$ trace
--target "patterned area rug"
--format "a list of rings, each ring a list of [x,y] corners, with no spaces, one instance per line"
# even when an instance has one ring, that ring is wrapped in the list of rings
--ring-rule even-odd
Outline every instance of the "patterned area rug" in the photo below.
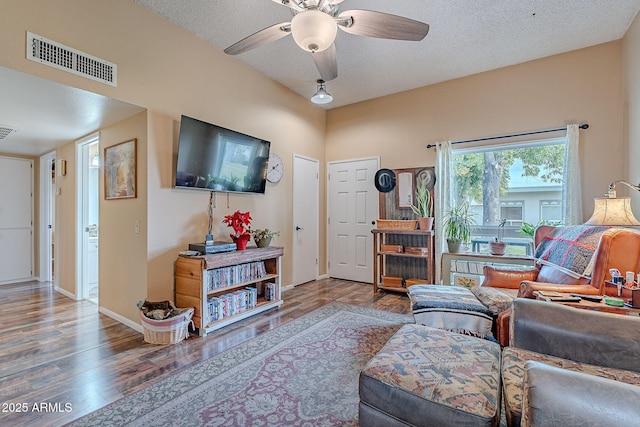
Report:
[[[175,426],[358,426],[358,378],[360,370],[384,345],[403,323],[411,323],[411,316],[391,313],[339,303],[332,303],[194,366],[178,372],[159,382],[75,421],[70,426],[151,426],[168,422]]]

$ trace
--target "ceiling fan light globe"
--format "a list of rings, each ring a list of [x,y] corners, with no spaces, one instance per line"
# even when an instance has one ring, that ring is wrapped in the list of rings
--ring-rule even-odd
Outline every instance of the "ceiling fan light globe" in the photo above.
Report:
[[[322,87],[311,97],[311,101],[315,104],[325,104],[329,103],[333,101],[333,97]]]
[[[320,52],[325,50],[333,44],[337,33],[337,25],[332,17],[325,13],[313,9],[307,10],[294,16],[291,22],[291,33],[297,45],[309,52]]]

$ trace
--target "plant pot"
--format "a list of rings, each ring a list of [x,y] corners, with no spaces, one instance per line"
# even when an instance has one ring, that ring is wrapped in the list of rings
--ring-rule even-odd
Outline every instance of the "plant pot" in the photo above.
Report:
[[[426,230],[430,231],[433,227],[434,217],[422,217],[418,219],[419,227],[420,230]]]
[[[461,243],[461,239],[447,239],[448,251],[451,253],[459,253],[460,251]]]
[[[239,251],[245,250],[250,239],[250,235],[248,234],[244,234],[246,235],[237,236],[239,237],[231,236],[231,237],[234,243],[236,243],[237,247],[236,249]]]
[[[268,247],[270,245],[272,238],[270,235],[269,237],[267,237],[260,239],[254,237],[254,243],[255,241],[257,247],[260,248]]]
[[[502,242],[497,242],[493,241],[495,242],[490,242],[490,253],[493,255],[505,255],[506,243]]]

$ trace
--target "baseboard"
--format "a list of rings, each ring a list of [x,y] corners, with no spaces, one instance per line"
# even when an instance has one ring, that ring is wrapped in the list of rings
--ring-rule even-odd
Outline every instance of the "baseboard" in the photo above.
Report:
[[[76,295],[56,285],[54,288],[55,291],[64,295],[76,301],[78,300]]]
[[[99,312],[137,331],[138,332],[142,333],[144,332],[141,324],[136,323],[127,318],[124,317],[114,312],[103,307],[99,307]]]
[[[328,274],[324,274],[319,276],[318,276],[316,280],[321,280],[329,278],[329,275]]]

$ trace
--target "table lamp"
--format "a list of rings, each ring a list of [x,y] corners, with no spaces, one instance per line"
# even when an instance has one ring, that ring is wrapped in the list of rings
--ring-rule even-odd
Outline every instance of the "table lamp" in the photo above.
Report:
[[[624,184],[640,192],[640,184],[634,185],[626,181],[618,180],[610,184],[606,196],[601,198],[594,198],[595,205],[593,214],[589,220],[584,224],[589,225],[604,225],[627,226],[636,226],[640,225],[640,221],[636,219],[632,211],[630,197],[617,197],[615,189],[616,184]]]

